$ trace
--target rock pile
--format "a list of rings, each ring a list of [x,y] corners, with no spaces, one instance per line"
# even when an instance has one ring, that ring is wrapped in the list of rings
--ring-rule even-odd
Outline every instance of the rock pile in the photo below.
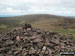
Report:
[[[19,29],[15,29],[11,32],[7,33],[4,35],[0,36],[0,56],[60,56],[59,52],[62,51],[67,51],[65,50],[70,51],[75,51],[75,41],[71,40],[72,36],[63,35],[55,32],[45,31],[46,30],[35,29],[30,26],[32,25],[26,24],[25,26]]]

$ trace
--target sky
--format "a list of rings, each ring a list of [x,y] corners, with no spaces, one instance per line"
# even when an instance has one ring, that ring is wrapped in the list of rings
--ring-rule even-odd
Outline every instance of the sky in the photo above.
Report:
[[[17,16],[21,15],[34,14],[49,14],[54,15],[67,16],[75,16],[75,0],[0,0],[0,17],[9,16]]]

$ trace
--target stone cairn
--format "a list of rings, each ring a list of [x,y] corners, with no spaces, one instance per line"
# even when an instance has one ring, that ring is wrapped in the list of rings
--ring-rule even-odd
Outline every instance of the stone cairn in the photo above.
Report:
[[[62,56],[58,53],[61,51],[67,51],[65,50],[70,51],[75,51],[75,41],[70,39],[73,37],[69,35],[65,35],[50,31],[40,30],[42,29],[37,29],[31,28],[33,27],[29,24],[25,24],[24,26],[18,29],[15,29],[11,32],[9,32],[4,35],[0,35],[0,56]]]

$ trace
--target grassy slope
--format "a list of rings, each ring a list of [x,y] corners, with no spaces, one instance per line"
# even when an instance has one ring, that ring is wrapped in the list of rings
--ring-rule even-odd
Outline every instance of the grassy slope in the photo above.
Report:
[[[36,27],[37,28],[48,30],[52,30],[58,32],[66,34],[71,34],[75,35],[75,28],[72,29],[72,27],[75,27],[75,19],[71,18],[62,17],[60,16],[49,15],[43,14],[44,15],[37,14],[39,15],[30,15],[22,16],[7,18],[0,18],[0,29],[1,27],[0,31],[3,32],[5,32],[6,30],[6,32],[11,30],[11,29],[21,25],[25,23],[25,22],[30,23],[31,23],[34,28]],[[65,22],[64,21],[66,18],[66,21],[70,21],[74,23],[66,23],[65,26],[63,26]],[[66,26],[67,26],[68,29],[67,30],[65,29],[61,29]],[[3,29],[3,30],[2,31],[2,29]]]

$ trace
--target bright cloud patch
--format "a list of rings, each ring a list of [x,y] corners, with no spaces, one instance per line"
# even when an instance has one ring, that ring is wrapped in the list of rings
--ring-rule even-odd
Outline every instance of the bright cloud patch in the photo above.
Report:
[[[7,8],[4,10],[0,11],[0,12],[9,13],[18,13],[22,11],[20,10],[15,10],[11,8]]]

